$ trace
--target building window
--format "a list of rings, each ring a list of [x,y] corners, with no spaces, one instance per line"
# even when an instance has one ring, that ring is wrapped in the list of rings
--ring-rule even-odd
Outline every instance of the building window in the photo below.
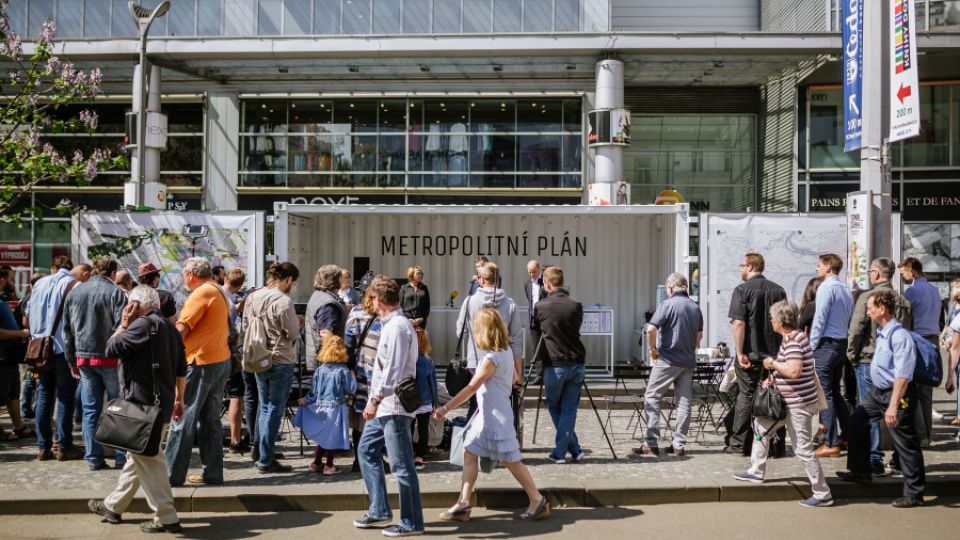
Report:
[[[344,98],[333,100],[244,100],[241,145],[241,187],[340,187],[491,188],[577,188],[581,186],[582,121],[581,99],[399,99],[381,100]]]
[[[652,204],[660,191],[671,188],[676,189],[687,199],[693,201],[695,210],[705,209],[697,205],[704,202],[713,211],[742,211],[755,206],[756,178],[756,117],[752,115],[688,115],[654,116],[643,115],[632,117],[632,145],[626,149],[624,157],[624,173],[633,186],[633,202],[637,204]]]
[[[894,144],[891,151],[893,165],[896,170],[919,168],[960,168],[960,84],[920,83],[921,135]],[[843,118],[842,89],[838,87],[812,88],[809,92],[809,131],[808,140],[809,169],[813,171],[824,170],[859,170],[860,160],[860,151],[843,152],[844,131]]]
[[[170,186],[197,187],[202,186],[203,166],[203,106],[198,103],[163,104],[163,112],[168,115],[168,147],[160,153],[160,181]],[[101,104],[94,107],[98,115],[98,129],[94,134],[80,133],[48,134],[43,137],[63,155],[69,157],[78,149],[86,156],[96,148],[107,148],[115,153],[122,152],[125,127],[125,112],[131,108],[127,104]],[[96,186],[119,187],[130,178],[130,170],[113,170],[99,173],[94,182]],[[80,109],[88,108],[71,106],[61,110],[64,118],[76,117]],[[59,185],[55,179],[46,185]]]

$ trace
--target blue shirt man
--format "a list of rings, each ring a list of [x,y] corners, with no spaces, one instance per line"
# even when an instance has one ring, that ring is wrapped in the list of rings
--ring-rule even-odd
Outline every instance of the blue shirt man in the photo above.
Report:
[[[914,331],[925,337],[939,335],[940,329],[939,322],[942,305],[938,289],[922,277],[916,277],[909,288],[902,295],[910,302],[914,316]],[[907,281],[907,276],[903,274],[904,280]]]
[[[55,274],[42,278],[34,286],[27,307],[32,338],[52,336],[54,340],[54,345],[53,349],[55,354],[64,354],[64,347],[62,335],[63,320],[61,320],[57,328],[52,328],[59,307],[63,299],[65,288],[76,279],[67,268],[60,268]]]
[[[820,341],[823,337],[841,340],[846,340],[848,336],[849,325],[853,311],[853,298],[847,287],[842,284],[836,274],[827,274],[817,291],[816,298],[816,310],[811,328],[810,339],[811,349],[817,349]]]
[[[884,327],[878,328],[875,351],[870,369],[870,373],[873,384],[879,389],[886,390],[893,388],[895,379],[903,379],[907,381],[912,381],[915,367],[916,355],[916,349],[912,338],[907,330],[895,319],[891,319]]]

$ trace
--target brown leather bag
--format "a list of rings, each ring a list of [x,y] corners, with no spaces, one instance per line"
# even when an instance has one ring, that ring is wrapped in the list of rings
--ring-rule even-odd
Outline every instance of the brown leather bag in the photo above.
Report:
[[[31,338],[28,344],[25,356],[25,361],[29,368],[36,373],[43,373],[54,367],[54,351],[53,353],[54,339],[52,335],[36,338]],[[73,280],[66,288],[57,311],[52,328],[51,332],[55,332],[59,325],[63,315],[65,300],[67,295],[78,282],[77,280]]]

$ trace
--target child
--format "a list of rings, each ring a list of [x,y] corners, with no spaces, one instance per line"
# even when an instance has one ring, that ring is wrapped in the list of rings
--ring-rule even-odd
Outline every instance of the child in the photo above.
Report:
[[[297,416],[301,416],[300,426],[306,436],[317,443],[315,459],[309,467],[312,472],[320,472],[324,475],[334,475],[342,472],[333,465],[335,451],[350,449],[347,400],[347,396],[355,393],[357,385],[355,375],[347,366],[348,353],[340,336],[333,335],[326,338],[318,355],[319,365],[315,372],[309,393],[299,401],[301,406]],[[322,463],[325,456],[326,464]]]
[[[431,350],[429,338],[424,330],[418,329],[416,333],[418,342],[417,381],[421,399],[421,406],[415,411],[418,440],[415,449],[415,468],[421,471],[424,467],[424,461],[429,445],[429,430],[430,416],[437,403],[437,379],[435,369],[429,357]]]

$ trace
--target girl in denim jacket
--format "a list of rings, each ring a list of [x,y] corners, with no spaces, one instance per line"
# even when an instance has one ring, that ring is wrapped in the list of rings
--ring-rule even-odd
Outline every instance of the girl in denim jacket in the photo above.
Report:
[[[355,394],[357,386],[355,375],[347,366],[348,353],[340,336],[333,335],[326,338],[318,355],[319,364],[312,381],[310,392],[299,401],[300,405],[301,427],[309,438],[317,443],[314,462],[309,465],[311,471],[330,476],[342,472],[333,465],[334,456],[337,450],[345,450],[350,448],[347,396]]]
[[[417,432],[418,440],[415,446],[415,466],[417,470],[423,470],[424,462],[429,445],[429,426],[431,413],[438,404],[437,378],[435,369],[429,356],[431,349],[430,342],[425,330],[418,329],[416,333],[418,341],[417,381],[421,399],[421,405],[415,412],[416,417],[415,428]]]

